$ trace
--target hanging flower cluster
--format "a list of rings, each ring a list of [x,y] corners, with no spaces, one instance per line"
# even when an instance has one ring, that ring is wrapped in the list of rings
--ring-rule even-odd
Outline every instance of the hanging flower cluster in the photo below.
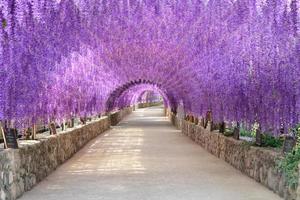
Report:
[[[107,111],[108,101],[115,101],[109,104],[116,108],[127,106],[136,101],[143,91],[150,89],[159,90],[170,107],[175,108],[179,102],[183,102],[186,112],[197,115],[204,115],[208,110],[212,112],[215,121],[237,121],[249,124],[257,122],[265,129],[274,130],[274,135],[281,126],[290,127],[300,121],[300,5],[298,0],[192,0],[186,1],[164,0],[112,0],[108,1],[88,0],[0,0],[0,119],[14,122],[17,127],[28,126],[38,121],[61,120],[76,116],[91,115]]]

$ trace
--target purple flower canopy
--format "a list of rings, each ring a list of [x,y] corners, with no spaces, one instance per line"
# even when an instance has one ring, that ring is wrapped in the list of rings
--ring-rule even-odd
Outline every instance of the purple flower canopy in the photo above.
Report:
[[[151,90],[159,91],[163,96],[168,106],[175,109],[181,101],[187,113],[202,116],[209,110],[213,113],[214,121],[238,121],[248,124],[259,122],[264,129],[278,130],[280,126],[291,127],[300,121],[300,2],[296,0],[192,0],[186,1],[164,0],[30,0],[0,0],[0,119],[14,121],[16,126],[27,126],[38,121],[59,120],[84,115],[91,115],[105,112],[112,109],[125,107],[135,102],[144,91]]]

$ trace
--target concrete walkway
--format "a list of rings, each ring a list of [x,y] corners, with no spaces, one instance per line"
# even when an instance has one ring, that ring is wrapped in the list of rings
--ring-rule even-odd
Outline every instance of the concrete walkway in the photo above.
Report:
[[[278,196],[258,183],[242,174],[228,164],[210,154],[174,128],[162,114],[162,107],[152,107],[154,108],[139,109],[129,116],[120,124],[92,141],[83,149],[32,190],[24,194],[21,200],[140,200],[280,200]]]

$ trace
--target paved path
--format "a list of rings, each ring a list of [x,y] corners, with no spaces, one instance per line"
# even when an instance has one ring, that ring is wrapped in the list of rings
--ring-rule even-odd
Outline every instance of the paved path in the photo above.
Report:
[[[228,164],[208,153],[174,128],[162,114],[162,108],[156,107],[152,108],[140,109],[129,116],[119,125],[92,141],[71,159],[60,167],[46,179],[30,191],[24,194],[21,200],[280,200],[278,196],[253,180],[242,174]]]

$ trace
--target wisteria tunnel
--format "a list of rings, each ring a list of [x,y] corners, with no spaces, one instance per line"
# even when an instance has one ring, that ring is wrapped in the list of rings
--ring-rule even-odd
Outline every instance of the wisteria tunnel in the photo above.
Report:
[[[0,0],[0,200],[30,199],[65,200],[71,199],[138,200],[192,200],[197,199],[212,200],[300,200],[300,0]]]

